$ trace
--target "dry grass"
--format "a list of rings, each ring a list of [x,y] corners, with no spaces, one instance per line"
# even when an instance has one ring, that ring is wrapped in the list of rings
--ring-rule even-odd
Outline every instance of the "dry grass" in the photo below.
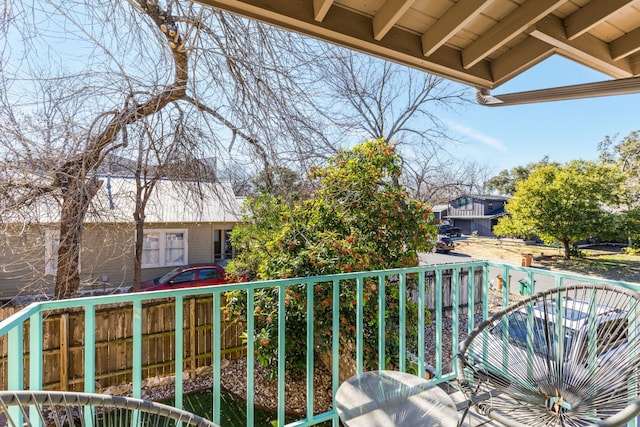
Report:
[[[584,257],[565,260],[561,248],[538,245],[527,245],[520,241],[474,237],[456,240],[456,252],[469,255],[477,258],[503,262],[516,265],[520,265],[523,253],[530,253],[534,255],[532,267],[536,267],[601,277],[607,279],[634,282],[640,282],[640,256],[622,255],[619,247],[595,247],[583,249]]]

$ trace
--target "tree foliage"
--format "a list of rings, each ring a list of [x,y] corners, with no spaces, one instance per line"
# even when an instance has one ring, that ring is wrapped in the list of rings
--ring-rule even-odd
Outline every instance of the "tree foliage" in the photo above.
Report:
[[[281,199],[265,196],[251,200],[252,213],[260,215],[237,227],[232,233],[234,248],[241,250],[237,258],[230,263],[229,269],[253,268],[256,276],[262,279],[288,278],[413,266],[418,264],[418,252],[429,250],[435,230],[430,210],[427,206],[411,198],[398,179],[401,173],[400,158],[393,147],[382,140],[366,142],[349,150],[340,151],[326,166],[314,169],[312,173],[318,181],[318,189],[311,197],[289,208]],[[305,360],[295,353],[305,349],[306,295],[304,288],[287,289],[287,360],[293,372],[300,372]],[[267,289],[256,295],[258,341],[263,347],[260,354],[266,366],[276,359],[277,290]],[[331,324],[330,290],[328,286],[318,285],[314,291],[316,332],[321,336]],[[345,330],[340,339],[350,341],[354,317],[355,286],[340,290],[345,304],[340,306],[340,314]],[[399,321],[397,311],[397,287],[390,286],[388,324]],[[229,309],[237,315],[243,315],[243,299],[236,294]],[[378,283],[365,283],[365,299],[375,300]],[[374,322],[376,309],[372,304],[365,306],[366,317]],[[376,336],[368,336],[368,356],[372,356],[375,347],[371,342]],[[388,345],[392,348],[397,337],[389,337]]]
[[[614,231],[610,238],[622,241],[627,241],[633,254],[640,245],[640,131],[633,131],[618,141],[614,138],[608,136],[599,143],[600,159],[604,164],[615,165],[625,173],[626,201],[621,207],[622,212],[616,217]]]
[[[623,176],[616,167],[577,160],[564,165],[552,164],[536,168],[527,178],[518,184],[513,198],[507,202],[505,208],[509,215],[500,219],[494,230],[495,234],[501,236],[515,236],[526,237],[536,235],[549,244],[560,242],[564,248],[565,257],[569,258],[571,254],[571,246],[574,242],[597,235],[608,229],[612,223],[609,207],[617,204],[622,193]]]
[[[261,279],[265,278],[263,272],[266,261],[269,257],[274,257],[278,254],[274,251],[272,242],[281,233],[286,221],[290,216],[291,205],[287,204],[283,198],[269,193],[264,193],[247,198],[243,205],[243,220],[231,232],[231,240],[237,255],[226,265],[226,272],[233,277],[239,278],[245,276],[250,280]]]
[[[426,205],[411,199],[405,188],[396,182],[401,174],[400,159],[394,147],[381,140],[366,142],[349,150],[343,151],[329,161],[327,168],[317,168],[312,173],[319,181],[319,188],[312,197],[294,208],[280,236],[271,244],[282,252],[267,261],[264,273],[265,278],[292,277],[411,266],[417,264],[417,252],[426,250],[430,244],[430,212]]]
[[[429,208],[424,204],[412,199],[398,180],[401,173],[401,160],[394,147],[381,140],[366,142],[349,150],[342,151],[330,160],[327,167],[314,169],[311,174],[318,182],[318,188],[310,197],[290,206],[286,205],[282,197],[270,197],[266,195],[250,198],[245,206],[250,212],[232,233],[233,245],[240,253],[230,266],[231,271],[242,259],[244,253],[260,252],[262,260],[254,275],[262,279],[282,278],[410,266],[417,264],[417,253],[430,248],[430,237],[434,231]]]
[[[557,163],[550,163],[547,155],[540,160],[541,161],[529,163],[524,166],[517,166],[509,170],[503,170],[497,175],[489,179],[485,184],[488,191],[495,191],[501,195],[506,195],[510,196],[515,193],[517,185],[528,178],[530,174],[538,168],[552,164],[557,166]]]
[[[630,208],[640,208],[640,131],[632,131],[618,142],[607,136],[604,140],[599,143],[600,159],[603,163],[608,164],[617,165],[626,175],[626,182],[628,199],[627,200]]]
[[[266,174],[265,171],[260,172],[253,180],[253,184],[258,194],[269,194],[280,197],[291,202],[303,199],[308,197],[312,190],[312,185],[310,181],[302,175],[294,170],[284,166],[277,166],[271,169],[271,174]]]

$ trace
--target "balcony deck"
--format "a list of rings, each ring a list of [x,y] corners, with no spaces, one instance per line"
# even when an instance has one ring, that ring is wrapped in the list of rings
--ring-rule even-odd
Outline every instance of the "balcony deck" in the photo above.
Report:
[[[334,314],[347,307],[353,315],[353,339],[347,353],[353,356],[350,368],[355,372],[361,372],[369,367],[410,371],[423,377],[432,372],[433,381],[455,394],[451,385],[456,377],[455,367],[449,362],[458,349],[458,343],[480,321],[488,317],[496,301],[502,306],[519,297],[519,291],[529,295],[535,289],[514,285],[519,277],[540,285],[558,286],[574,283],[606,283],[638,290],[640,285],[484,261],[454,264],[422,266],[413,268],[245,283],[212,287],[40,302],[32,304],[0,323],[0,333],[7,355],[2,374],[7,390],[37,390],[56,388],[60,385],[43,383],[43,371],[51,368],[43,356],[43,335],[43,319],[51,313],[76,308],[82,308],[84,321],[84,350],[81,362],[84,368],[80,391],[96,392],[96,330],[102,326],[96,323],[96,311],[111,304],[130,304],[133,354],[130,368],[132,397],[141,398],[143,386],[143,333],[145,304],[152,300],[167,299],[175,303],[174,317],[168,320],[177,326],[185,323],[184,299],[197,294],[206,294],[212,296],[213,327],[210,338],[212,343],[212,420],[221,423],[221,348],[224,295],[230,291],[240,291],[247,299],[246,334],[251,338],[259,332],[260,321],[256,309],[258,295],[266,289],[274,295],[273,314],[277,328],[277,359],[275,363],[277,395],[277,424],[290,426],[339,425],[337,414],[333,407],[319,412],[314,406],[314,365],[316,357],[318,326],[314,314],[319,303]],[[305,360],[300,360],[306,379],[306,411],[294,420],[287,416],[285,371],[286,363],[287,318],[289,299],[294,291],[304,298],[298,306],[304,313],[303,333],[306,337]],[[344,326],[340,315],[332,315],[325,336],[334,396],[341,380],[350,375],[339,361],[346,350],[340,332]],[[182,328],[172,330],[171,338],[175,351],[175,406],[182,408],[184,403],[185,339]],[[246,390],[255,390],[255,364],[260,342],[250,339],[246,342],[247,376],[237,380],[246,382]],[[464,421],[464,426],[495,425],[471,410]],[[394,295],[399,315],[397,324],[388,319],[387,297]],[[254,395],[248,392],[246,421],[249,426],[254,425]],[[492,290],[495,274],[513,278],[500,291]],[[370,365],[365,359],[366,339],[373,339],[376,353]],[[415,308],[415,338],[408,334],[410,312]],[[377,321],[365,317],[365,308],[374,304]],[[377,296],[370,300],[364,287],[372,284]],[[397,360],[397,365],[388,367],[389,360]]]

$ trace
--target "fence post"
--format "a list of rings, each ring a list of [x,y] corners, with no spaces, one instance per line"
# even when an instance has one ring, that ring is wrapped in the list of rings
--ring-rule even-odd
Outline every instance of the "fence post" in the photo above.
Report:
[[[60,353],[59,359],[60,365],[60,390],[68,390],[69,368],[69,313],[62,313],[60,316],[59,326],[60,336],[60,343],[59,341]]]
[[[191,370],[190,375],[191,378],[195,378],[197,367],[196,342],[196,297],[190,298],[189,317],[189,332],[190,354],[190,366]]]

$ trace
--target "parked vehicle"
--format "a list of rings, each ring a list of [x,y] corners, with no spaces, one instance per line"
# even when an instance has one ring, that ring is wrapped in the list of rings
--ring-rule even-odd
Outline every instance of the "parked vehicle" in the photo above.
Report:
[[[151,291],[195,287],[224,284],[229,283],[226,276],[225,270],[220,266],[216,264],[192,264],[178,267],[177,267],[160,277],[141,283],[141,291]]]
[[[508,363],[511,372],[529,372],[531,377],[537,383],[543,381],[549,369],[564,369],[564,375],[573,377],[568,382],[576,378],[587,378],[590,372],[597,366],[611,366],[611,379],[616,375],[616,366],[629,358],[628,345],[628,313],[621,308],[597,304],[595,311],[589,302],[570,298],[564,298],[556,303],[547,302],[523,307],[506,316],[490,329],[486,349],[474,348],[478,358],[482,359],[480,352],[487,351],[489,364],[498,367]],[[573,361],[558,368],[557,361]],[[556,318],[557,313],[562,313],[562,319],[559,325]],[[508,385],[512,379],[503,377],[501,381]],[[501,375],[499,370],[490,374],[497,377]],[[562,304],[559,309],[555,304]],[[589,324],[589,320],[597,324]]]
[[[462,235],[462,231],[460,228],[447,224],[442,224],[438,226],[438,233],[449,237],[459,237]]]
[[[450,237],[444,236],[439,235],[436,240],[434,250],[438,253],[448,253],[454,249],[455,245],[453,241]]]

